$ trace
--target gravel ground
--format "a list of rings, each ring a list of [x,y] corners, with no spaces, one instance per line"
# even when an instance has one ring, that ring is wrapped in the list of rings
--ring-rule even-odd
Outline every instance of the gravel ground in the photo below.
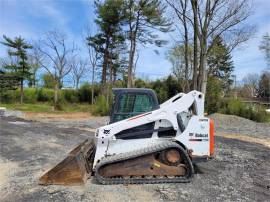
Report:
[[[214,159],[205,163],[197,164],[197,173],[191,183],[181,184],[139,185],[116,185],[112,186],[95,184],[90,178],[85,186],[75,186],[71,187],[57,186],[42,186],[38,185],[38,178],[48,169],[64,158],[71,149],[77,144],[87,138],[93,138],[93,133],[91,130],[107,121],[107,118],[92,118],[86,121],[52,121],[41,122],[35,121],[28,121],[23,119],[11,117],[1,117],[0,123],[0,201],[97,201],[269,201],[270,195],[270,148],[260,144],[217,136],[215,145],[216,155]],[[216,126],[216,132],[237,133],[237,134],[248,135],[258,138],[270,138],[270,124],[259,124],[248,120],[233,116],[216,114],[210,117],[215,120]]]

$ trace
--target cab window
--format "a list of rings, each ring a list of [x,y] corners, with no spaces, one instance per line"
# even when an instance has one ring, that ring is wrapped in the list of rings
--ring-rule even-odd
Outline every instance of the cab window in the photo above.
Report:
[[[119,121],[145,112],[151,111],[153,108],[153,103],[150,96],[146,94],[135,94],[130,93],[130,94],[122,94],[119,100],[119,105],[116,114],[116,120]]]

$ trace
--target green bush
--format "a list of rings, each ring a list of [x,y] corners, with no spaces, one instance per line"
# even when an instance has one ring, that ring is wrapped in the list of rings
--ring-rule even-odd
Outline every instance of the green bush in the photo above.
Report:
[[[11,90],[4,90],[6,91],[1,91],[0,94],[0,102],[3,103],[9,103],[13,102],[13,91]]]
[[[37,89],[35,88],[25,88],[24,91],[24,103],[36,103],[37,101]]]
[[[79,98],[78,100],[78,91],[77,91],[73,89],[63,89],[65,90],[61,90],[61,97],[62,97],[64,101],[71,103],[75,103],[78,102]]]
[[[119,80],[116,80],[113,85],[114,88],[125,88],[126,86],[126,85],[123,81]],[[135,85],[136,87],[136,84]]]
[[[20,89],[17,89],[13,91],[10,91],[12,98],[12,102],[19,102],[20,100]]]
[[[37,90],[37,101],[40,102],[53,102],[54,98],[54,90],[51,89],[41,88]]]
[[[258,105],[252,105],[245,103],[238,99],[230,99],[222,102],[220,112],[226,114],[235,115],[249,119],[254,121],[261,122],[265,122],[269,121],[269,116],[265,110],[265,108]]]
[[[149,83],[148,83],[145,81],[139,78],[140,79],[136,79],[135,82],[135,87],[138,88],[148,88],[149,87]]]
[[[109,106],[106,101],[106,97],[102,95],[99,95],[97,98],[97,99],[95,103],[92,108],[92,113],[93,115],[97,115],[104,116],[109,115]]]
[[[19,88],[15,90],[8,90],[4,92],[1,93],[1,102],[8,103],[12,103],[21,101],[20,100],[20,90]],[[36,103],[37,99],[37,89],[33,88],[24,88],[24,103]]]
[[[58,100],[57,104],[56,102],[55,110],[62,111],[64,109],[64,105],[63,101],[59,100]]]
[[[87,83],[83,84],[80,88],[78,93],[79,97],[79,101],[82,102],[86,102],[91,103],[91,85]]]
[[[219,79],[213,77],[209,77],[211,78],[208,78],[207,88],[205,98],[205,109],[209,114],[217,112],[220,110],[222,98],[222,84]]]
[[[90,103],[92,102],[91,98],[92,100],[92,86],[88,83],[84,83],[80,88],[78,91],[78,96],[79,102],[85,102]],[[100,85],[94,84],[94,98],[101,94]]]
[[[153,82],[151,87],[156,93],[159,103],[163,103],[164,102],[169,98],[168,93],[166,88],[167,88],[164,84],[164,82],[158,79],[159,80],[157,80],[154,82]]]

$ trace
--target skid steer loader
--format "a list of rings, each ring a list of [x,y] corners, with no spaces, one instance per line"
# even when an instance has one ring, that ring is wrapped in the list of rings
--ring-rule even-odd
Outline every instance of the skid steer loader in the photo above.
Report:
[[[61,162],[55,167],[43,175],[40,179],[40,184],[46,185],[50,184],[69,185],[76,185],[85,183],[88,178],[92,175],[98,183],[105,184],[131,184],[154,183],[166,183],[189,182],[194,173],[193,162],[199,160],[206,160],[212,157],[214,152],[214,126],[213,121],[204,116],[204,95],[200,92],[196,91],[192,91],[186,94],[179,93],[159,106],[156,95],[152,89],[143,89],[129,88],[127,89],[113,89],[114,97],[114,101],[111,110],[110,120],[109,124],[97,129],[95,134],[95,138],[87,140],[79,145],[69,153],[68,157]]]

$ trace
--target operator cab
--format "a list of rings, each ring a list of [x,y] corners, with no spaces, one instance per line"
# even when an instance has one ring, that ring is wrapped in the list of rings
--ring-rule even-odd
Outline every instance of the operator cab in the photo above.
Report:
[[[160,108],[157,97],[155,93],[152,89],[142,88],[114,88],[112,89],[114,96],[114,98],[111,110],[110,117],[110,124],[144,113],[155,110]]]

